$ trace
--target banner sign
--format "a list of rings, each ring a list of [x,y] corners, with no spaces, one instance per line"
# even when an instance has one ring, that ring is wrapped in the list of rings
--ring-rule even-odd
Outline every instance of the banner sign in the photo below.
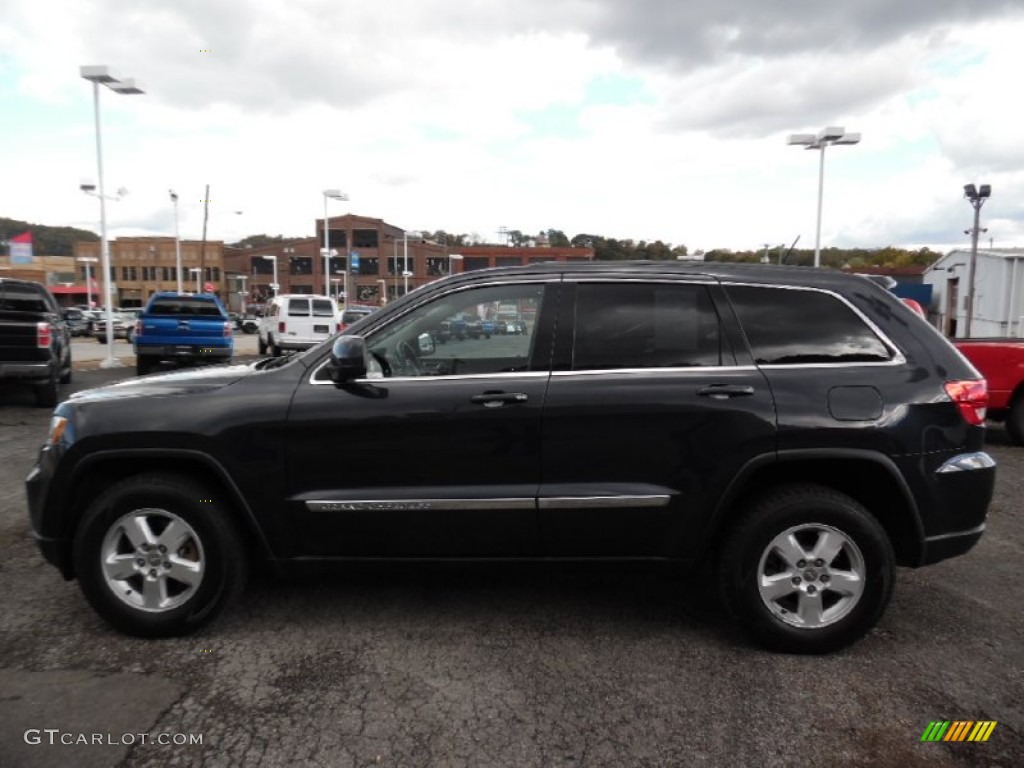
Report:
[[[32,238],[30,232],[26,232],[13,238],[9,241],[10,264],[29,264],[33,263]]]

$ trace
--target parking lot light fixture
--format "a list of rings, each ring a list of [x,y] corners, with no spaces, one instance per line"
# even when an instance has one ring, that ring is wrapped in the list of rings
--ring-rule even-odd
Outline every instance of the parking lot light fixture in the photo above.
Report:
[[[270,254],[268,255],[262,255],[261,258],[267,260],[271,260],[273,264],[273,281],[270,287],[273,290],[275,298],[278,295],[280,287],[278,281],[278,269],[277,256]]]
[[[98,175],[98,197],[100,201],[101,239],[101,266],[104,277],[104,300],[106,316],[107,356],[99,365],[103,368],[116,368],[123,364],[114,356],[113,343],[113,307],[109,244],[106,225],[104,181],[102,151],[99,88],[101,84],[123,95],[143,94],[144,90],[131,79],[121,80],[110,74],[108,67],[100,65],[80,66],[80,76],[93,84],[93,96]]]
[[[833,126],[824,128],[817,134],[792,134],[788,137],[787,144],[791,145],[804,146],[806,150],[819,150],[819,169],[817,215],[814,266],[820,268],[820,247],[823,201],[823,188],[825,149],[830,145],[851,145],[859,143],[861,139],[861,133],[847,133],[843,127]]]
[[[323,191],[324,205],[323,236],[323,248],[320,250],[324,260],[324,294],[330,296],[330,260],[332,256],[337,255],[337,251],[331,251],[329,243],[328,204],[328,199],[343,201],[348,201],[348,195],[336,189],[328,189]],[[347,285],[348,265],[346,258],[346,283]],[[346,291],[346,310],[347,308],[347,289]]]
[[[181,245],[179,231],[178,200],[178,194],[173,190],[169,190],[169,195],[174,207],[175,233],[177,290],[179,294],[183,292],[182,275]]]
[[[202,269],[198,267],[189,268],[189,272],[195,277],[196,289],[196,294],[200,294],[201,292],[200,280],[202,271]]]
[[[972,330],[972,320],[974,311],[975,278],[979,233],[983,230],[980,230],[980,209],[991,195],[991,186],[987,184],[978,185],[968,184],[964,187],[964,195],[974,209],[974,216],[973,227],[969,231],[972,236],[971,252],[968,271],[968,283],[966,303],[965,337],[970,338]]]
[[[90,265],[98,262],[100,260],[95,257],[78,257],[76,261],[85,264],[85,279],[87,291],[87,308],[92,309],[91,273]]]

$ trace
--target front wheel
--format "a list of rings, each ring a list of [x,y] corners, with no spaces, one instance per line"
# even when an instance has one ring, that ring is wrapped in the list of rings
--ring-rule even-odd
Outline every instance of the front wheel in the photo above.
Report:
[[[119,482],[94,500],[85,513],[74,538],[73,557],[82,592],[96,611],[120,632],[141,637],[162,637],[192,633],[210,621],[242,591],[247,570],[245,553],[236,527],[213,491],[183,477],[160,473],[138,475]]]
[[[726,607],[755,640],[769,649],[792,653],[827,653],[848,646],[866,634],[879,620],[890,598],[894,579],[895,555],[882,525],[857,501],[829,488],[809,484],[783,487],[762,496],[747,511],[728,538],[719,563],[719,578]]]

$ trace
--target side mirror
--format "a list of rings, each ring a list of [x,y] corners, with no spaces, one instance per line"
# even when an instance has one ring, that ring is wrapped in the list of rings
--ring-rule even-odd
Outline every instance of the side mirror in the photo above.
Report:
[[[433,337],[430,333],[422,333],[417,337],[418,348],[420,356],[431,355],[435,352],[435,345]]]
[[[361,337],[344,335],[334,341],[327,366],[328,374],[331,380],[337,385],[349,382],[359,378],[365,378],[367,373],[365,340]]]

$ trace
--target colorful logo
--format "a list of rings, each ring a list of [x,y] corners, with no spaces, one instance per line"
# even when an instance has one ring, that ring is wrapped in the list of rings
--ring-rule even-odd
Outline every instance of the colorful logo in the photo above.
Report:
[[[988,740],[997,724],[997,721],[931,721],[923,732],[920,742],[936,742],[940,741],[953,742],[984,742]]]

